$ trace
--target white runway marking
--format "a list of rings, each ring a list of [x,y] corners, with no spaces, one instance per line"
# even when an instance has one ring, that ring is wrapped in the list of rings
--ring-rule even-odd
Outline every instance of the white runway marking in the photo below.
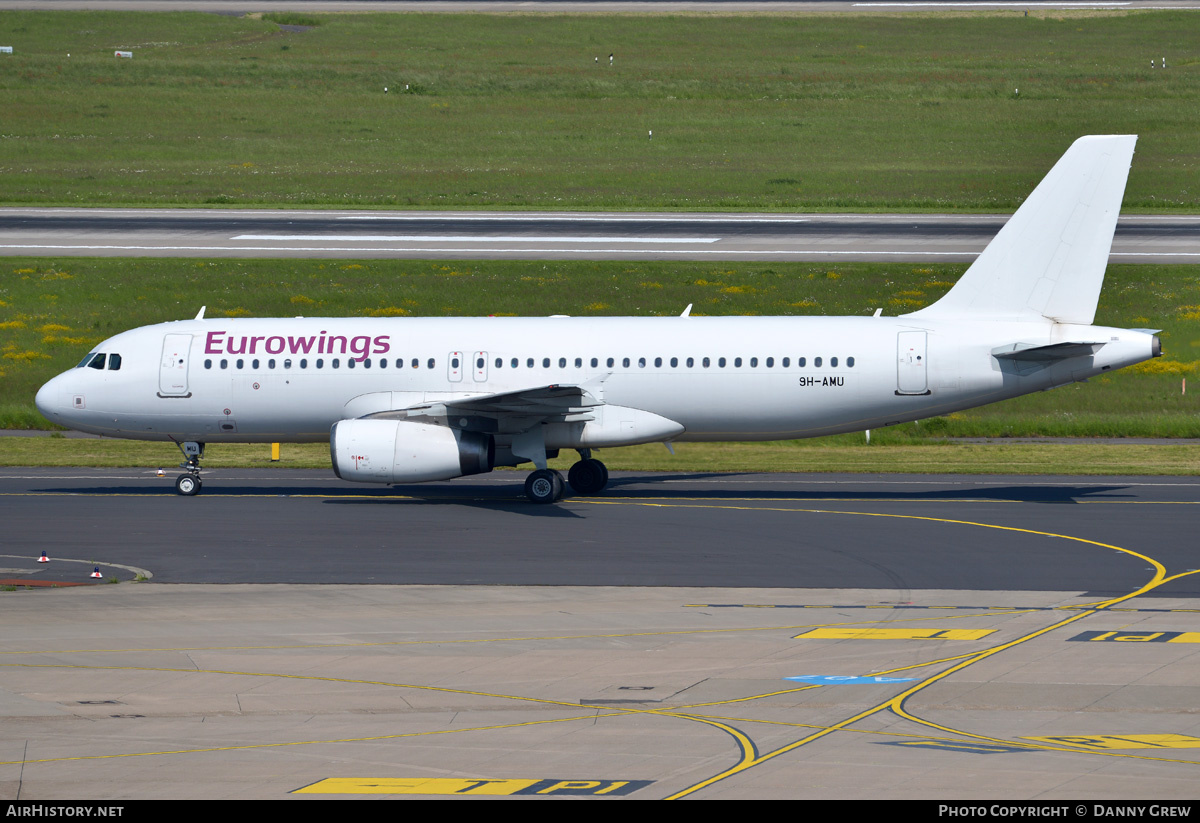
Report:
[[[521,242],[625,243],[716,243],[723,238],[658,238],[654,237],[636,238],[551,236],[491,236],[469,235],[267,235],[246,234],[232,237],[231,240],[242,240],[336,242],[500,242],[508,243]]]
[[[626,222],[630,223],[659,222],[711,223],[735,221],[739,223],[801,223],[810,222],[810,218],[747,218],[737,215],[710,217],[692,217],[669,214],[658,216],[636,217],[617,214],[609,215],[587,215],[547,216],[534,213],[521,215],[503,214],[494,216],[453,214],[437,215],[410,215],[399,213],[395,215],[351,215],[338,217],[339,220],[414,220],[437,221],[453,220],[474,221],[585,222]]]

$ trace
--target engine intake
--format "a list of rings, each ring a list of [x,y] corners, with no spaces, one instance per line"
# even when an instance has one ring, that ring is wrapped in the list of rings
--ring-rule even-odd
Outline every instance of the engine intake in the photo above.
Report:
[[[349,481],[388,484],[442,480],[492,471],[495,460],[494,439],[489,435],[422,423],[381,419],[350,419],[340,421],[331,428],[330,445],[333,468],[338,478]]]

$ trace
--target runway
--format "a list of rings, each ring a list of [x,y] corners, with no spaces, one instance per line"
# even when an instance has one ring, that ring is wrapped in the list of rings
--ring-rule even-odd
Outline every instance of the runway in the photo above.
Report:
[[[1007,221],[1007,215],[780,215],[761,214],[385,212],[338,211],[75,209],[0,208],[0,255],[17,256],[294,257],[317,258],[795,260],[832,261],[923,261],[970,262]],[[1117,263],[1183,263],[1200,261],[1200,215],[1137,216],[1120,217],[1110,260]]]
[[[606,494],[541,508],[521,501],[519,472],[390,490],[359,489],[314,471],[211,471],[202,497],[178,498],[167,479],[142,470],[8,469],[0,479],[6,526],[0,561],[9,580],[85,580],[94,564],[117,585],[4,591],[0,633],[0,795],[24,798],[448,796],[696,798],[1154,799],[1192,799],[1200,765],[1197,671],[1200,612],[1192,528],[1200,481],[1188,478],[616,474]]]

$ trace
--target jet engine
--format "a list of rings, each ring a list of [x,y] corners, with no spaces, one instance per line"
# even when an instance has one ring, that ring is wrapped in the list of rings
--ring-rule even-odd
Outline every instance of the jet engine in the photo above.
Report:
[[[390,484],[441,480],[492,471],[495,459],[494,439],[489,435],[423,423],[381,419],[348,419],[337,422],[331,429],[330,445],[333,468],[338,478],[349,481]]]

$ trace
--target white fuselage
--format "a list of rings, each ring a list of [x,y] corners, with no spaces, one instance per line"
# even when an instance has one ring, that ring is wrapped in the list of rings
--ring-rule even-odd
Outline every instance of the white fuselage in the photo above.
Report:
[[[556,318],[327,318],[188,320],[135,329],[104,341],[94,352],[120,355],[119,369],[79,366],[49,381],[38,394],[37,405],[50,420],[77,430],[130,439],[212,442],[327,441],[331,426],[341,420],[459,398],[512,392],[552,385],[582,385],[602,402],[593,413],[602,417],[613,408],[642,410],[678,424],[672,435],[631,425],[622,437],[611,420],[603,446],[660,440],[705,441],[793,439],[866,429],[942,414],[1088,378],[1153,357],[1154,336],[1141,331],[1037,321],[972,320],[959,322],[877,317],[751,317]],[[1096,352],[1022,369],[994,356],[994,349],[1017,342],[1037,347],[1078,339],[1103,343]],[[578,448],[583,426],[547,426],[546,448]]]

